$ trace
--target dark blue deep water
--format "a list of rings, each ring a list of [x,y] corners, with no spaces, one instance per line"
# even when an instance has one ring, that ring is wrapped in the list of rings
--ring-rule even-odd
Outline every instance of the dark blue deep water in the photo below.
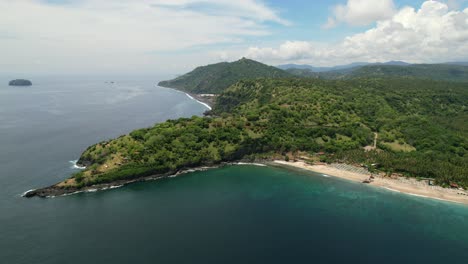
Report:
[[[468,206],[448,203],[409,196],[333,178],[325,178],[318,174],[270,167],[244,166],[231,166],[213,170],[188,174],[175,178],[138,184],[103,192],[81,194],[50,199],[26,199],[19,196],[26,190],[49,185],[68,177],[74,170],[70,161],[75,160],[88,145],[172,118],[200,115],[207,109],[177,91],[155,87],[158,78],[41,78],[33,79],[33,87],[7,87],[7,79],[0,79],[0,232],[0,263],[295,263],[468,263]]]

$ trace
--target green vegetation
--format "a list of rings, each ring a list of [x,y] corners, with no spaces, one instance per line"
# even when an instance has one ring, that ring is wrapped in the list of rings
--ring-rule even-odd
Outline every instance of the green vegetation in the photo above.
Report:
[[[222,92],[232,85],[241,80],[264,78],[276,78],[291,77],[293,76],[284,71],[274,67],[270,66],[251,60],[244,58],[238,61],[230,63],[224,62],[196,68],[196,69],[191,72],[176,78],[172,80],[159,82],[159,85],[165,87],[173,88],[193,93],[208,93],[217,94]]]
[[[353,68],[326,72],[314,72],[309,69],[288,69],[287,72],[300,77],[316,78],[331,79],[345,79],[356,78],[395,77],[416,78],[437,80],[456,81],[464,82],[468,81],[468,66],[443,64],[415,64],[406,66],[394,65],[377,65],[361,66]]]
[[[185,168],[210,165],[247,158],[276,156],[285,159],[295,152],[326,152],[322,160],[356,163],[378,163],[383,171],[396,172],[415,177],[432,177],[442,185],[454,182],[468,187],[468,110],[466,105],[468,101],[468,89],[464,83],[401,79],[361,79],[328,81],[319,79],[262,79],[241,81],[232,86],[218,97],[210,117],[194,117],[168,121],[149,128],[137,130],[127,135],[89,147],[82,155],[79,162],[88,166],[86,170],[76,175],[75,180],[68,183],[81,186],[158,174],[172,173]],[[375,131],[379,134],[378,151],[364,152],[362,147],[373,144]]]

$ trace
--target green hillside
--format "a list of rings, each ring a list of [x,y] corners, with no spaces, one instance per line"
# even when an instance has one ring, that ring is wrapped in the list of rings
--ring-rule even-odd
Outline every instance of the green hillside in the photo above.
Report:
[[[306,69],[288,69],[287,72],[294,75],[301,77],[332,79],[344,79],[368,77],[394,77],[417,78],[436,80],[455,81],[459,81],[464,82],[468,81],[468,66],[443,64],[415,64],[413,65],[404,66],[394,65],[377,65],[361,66],[349,69],[324,72],[316,72]]]
[[[159,83],[160,86],[177,89],[193,93],[210,93],[219,94],[230,86],[241,80],[261,78],[274,78],[291,77],[291,75],[286,72],[275,67],[270,66],[248,59],[243,58],[243,59],[230,63],[226,62],[199,67],[194,70],[193,71],[169,81],[163,81]]]
[[[313,153],[323,151],[330,154],[321,158],[325,161],[339,161],[353,163],[378,163],[383,172],[396,172],[415,177],[433,177],[441,186],[456,182],[463,186],[468,186],[468,110],[466,106],[468,99],[468,89],[464,83],[401,79],[364,79],[329,81],[317,79],[263,79],[240,81],[219,96],[210,117],[195,117],[172,120],[147,128],[134,131],[127,135],[89,147],[81,156],[79,163],[87,165],[87,169],[61,184],[65,187],[79,187],[125,179],[133,179],[148,175],[174,173],[181,169],[210,165],[247,158],[281,156],[302,151]],[[375,133],[379,134],[379,147],[382,151],[364,152],[363,147],[372,143]]]

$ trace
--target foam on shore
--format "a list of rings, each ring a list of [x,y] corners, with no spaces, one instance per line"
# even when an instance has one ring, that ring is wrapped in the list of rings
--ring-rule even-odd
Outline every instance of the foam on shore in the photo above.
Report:
[[[71,160],[73,161],[69,161],[72,165],[71,169],[72,167],[72,169],[76,169],[83,170],[87,168],[85,166],[81,166],[77,165],[78,160]]]
[[[107,187],[101,188],[94,188],[78,191],[71,193],[60,195],[59,196],[60,197],[69,196],[78,194],[83,193],[94,193],[94,192],[110,190],[119,188],[125,186],[123,185],[112,185]],[[53,198],[58,197],[56,196],[47,196],[47,198]]]
[[[194,100],[203,105],[210,110],[212,110],[212,108],[207,104],[196,99],[190,95],[186,93],[185,93],[190,99]]]
[[[259,163],[251,163],[239,162],[234,164],[239,165],[249,165],[253,166],[266,167],[267,165]]]
[[[386,189],[393,192],[401,193],[402,192],[391,188],[385,187],[384,188]]]
[[[31,189],[27,191],[26,191],[20,195],[22,196],[20,197],[24,197],[30,192],[35,191],[35,189]]]
[[[389,184],[384,182],[380,182],[378,180],[368,185],[372,187],[382,188],[392,192],[398,193],[426,199],[431,199],[462,204],[468,204],[468,200],[464,197],[459,196],[449,189],[443,189],[443,193],[436,192],[410,183],[405,183],[395,180]],[[294,163],[281,160],[275,160],[274,163],[316,172],[322,174],[323,176],[328,175],[356,182],[362,182],[362,179],[370,177],[367,175],[363,174],[356,176],[357,173],[335,168],[328,165],[319,165],[309,166],[303,162]],[[394,188],[389,188],[388,186],[392,187]]]

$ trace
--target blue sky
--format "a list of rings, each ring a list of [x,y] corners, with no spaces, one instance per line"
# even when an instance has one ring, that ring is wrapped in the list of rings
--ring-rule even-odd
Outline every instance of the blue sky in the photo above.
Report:
[[[312,1],[296,0],[270,0],[265,2],[277,10],[281,16],[293,23],[293,26],[283,26],[275,24],[271,24],[274,28],[275,35],[270,36],[271,39],[279,41],[286,39],[325,41],[338,41],[349,35],[358,33],[368,29],[372,28],[372,24],[365,26],[355,26],[343,25],[330,29],[326,29],[322,28],[330,14],[330,9],[336,5],[345,3],[347,1],[335,0],[316,0]],[[401,8],[405,6],[420,7],[424,0],[395,0],[394,2],[397,7]],[[458,1],[459,7],[468,8],[468,1]]]
[[[232,61],[244,56],[270,64],[296,63],[326,66],[362,61],[374,62],[378,61],[401,60],[417,63],[425,63],[468,60],[468,0],[333,0],[329,1],[283,0],[121,0],[111,1],[89,0],[0,0],[0,46],[1,68],[11,72],[44,73],[97,73],[110,74],[181,73],[199,65],[224,61]]]

